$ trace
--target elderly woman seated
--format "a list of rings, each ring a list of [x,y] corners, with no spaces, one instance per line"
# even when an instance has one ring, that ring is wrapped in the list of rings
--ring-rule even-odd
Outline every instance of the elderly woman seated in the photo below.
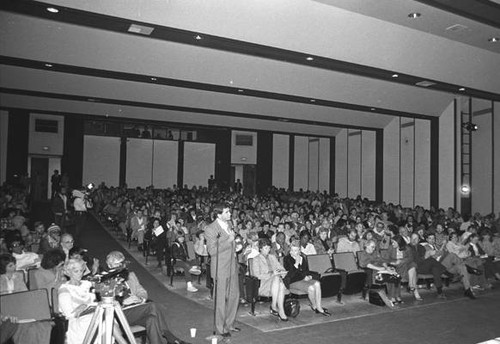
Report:
[[[282,279],[287,273],[274,255],[269,254],[271,247],[271,241],[267,238],[261,238],[259,241],[259,249],[260,253],[252,259],[252,269],[251,274],[260,280],[259,295],[268,297],[271,296],[272,300],[270,308],[271,314],[279,317],[281,321],[289,321],[284,310],[284,299],[286,288]]]
[[[291,244],[290,252],[284,259],[284,266],[288,273],[285,279],[285,283],[289,284],[288,287],[305,292],[307,292],[311,308],[317,314],[321,314],[325,316],[329,316],[331,315],[326,308],[322,308],[321,301],[322,298],[320,281],[314,280],[309,270],[306,256],[300,252],[300,245],[298,241],[293,241]]]
[[[91,310],[96,299],[95,295],[91,290],[92,285],[90,281],[81,281],[86,268],[86,263],[80,259],[69,259],[64,266],[64,272],[69,277],[69,281],[61,285],[58,292],[59,307],[62,314],[68,319],[67,342],[73,344],[78,344],[82,343],[91,322],[92,316]]]

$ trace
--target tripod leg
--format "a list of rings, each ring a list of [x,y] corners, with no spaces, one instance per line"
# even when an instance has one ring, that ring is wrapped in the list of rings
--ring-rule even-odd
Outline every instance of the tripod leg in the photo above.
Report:
[[[127,320],[121,308],[118,304],[115,304],[114,309],[115,309],[115,313],[118,319],[119,324],[121,325],[125,332],[127,338],[131,344],[136,344],[136,342]]]
[[[112,307],[106,307],[105,312],[105,320],[104,318],[105,326],[105,330],[104,337],[105,335],[104,344],[112,344],[113,327],[114,317],[114,308]]]
[[[94,336],[96,331],[100,325],[100,324],[102,320],[103,311],[102,307],[97,307],[95,312],[91,320],[91,322],[85,336],[83,343],[86,344],[90,344]]]

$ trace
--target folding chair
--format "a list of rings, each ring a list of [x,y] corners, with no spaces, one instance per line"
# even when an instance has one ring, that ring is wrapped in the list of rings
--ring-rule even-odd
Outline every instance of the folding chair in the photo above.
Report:
[[[310,272],[315,272],[319,274],[319,279],[321,286],[322,293],[322,297],[330,297],[339,294],[341,287],[342,278],[340,273],[334,271],[330,258],[328,254],[320,254],[316,255],[308,255],[307,258]]]
[[[339,298],[340,302],[343,294],[350,295],[362,292],[365,286],[366,278],[366,273],[363,269],[359,269],[357,265],[355,257],[353,252],[342,252],[333,254],[333,264],[336,271],[340,272],[343,277],[342,287],[339,293]]]
[[[38,290],[33,290],[1,295],[0,298],[0,302],[2,313],[17,317],[20,321],[47,321],[52,320],[52,316],[49,302],[48,291],[45,289],[36,289]]]

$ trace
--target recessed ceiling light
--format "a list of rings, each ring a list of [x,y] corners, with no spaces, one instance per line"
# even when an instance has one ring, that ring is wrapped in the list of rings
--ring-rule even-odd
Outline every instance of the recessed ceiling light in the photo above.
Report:
[[[242,89],[238,89],[238,93],[239,92],[241,93],[245,91]]]
[[[460,90],[458,91],[462,91],[462,92],[466,90],[464,87],[462,87],[458,89]]]
[[[195,38],[196,40],[200,40],[203,38],[199,35],[196,35]]]
[[[45,66],[50,68],[54,66],[53,65],[49,63],[45,63]]]
[[[417,12],[414,12],[409,14],[408,13],[408,17],[412,19],[415,19],[420,17],[421,15],[421,14]]]
[[[314,59],[314,58],[310,56],[305,59],[308,61],[313,61]]]
[[[310,99],[310,103],[311,102],[313,103],[317,101],[314,99]]]
[[[377,110],[376,109],[372,107],[370,110],[373,111]]]
[[[151,77],[150,80],[153,81],[157,81],[157,78],[155,77]]]
[[[397,78],[400,76],[398,74],[394,74],[393,73],[392,78]]]
[[[500,41],[500,38],[498,37],[492,37],[488,39],[488,42],[492,43],[496,43]]]
[[[52,7],[48,7],[47,10],[49,12],[53,13],[57,13],[60,11],[56,8]]]
[[[133,33],[145,35],[151,35],[152,31],[153,33],[154,28],[152,27],[136,24],[131,24],[127,31]]]

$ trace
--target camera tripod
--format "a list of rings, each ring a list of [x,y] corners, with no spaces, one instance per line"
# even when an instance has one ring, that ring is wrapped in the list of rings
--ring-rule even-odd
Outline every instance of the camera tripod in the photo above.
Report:
[[[119,303],[112,297],[103,297],[102,300],[98,305],[91,320],[91,322],[84,339],[83,344],[99,343],[108,344],[112,344],[113,337],[119,344],[136,344],[136,341]],[[118,324],[121,325],[125,333],[128,343],[118,331],[113,331],[115,315],[117,319]],[[94,338],[97,330],[97,335],[94,341]]]

